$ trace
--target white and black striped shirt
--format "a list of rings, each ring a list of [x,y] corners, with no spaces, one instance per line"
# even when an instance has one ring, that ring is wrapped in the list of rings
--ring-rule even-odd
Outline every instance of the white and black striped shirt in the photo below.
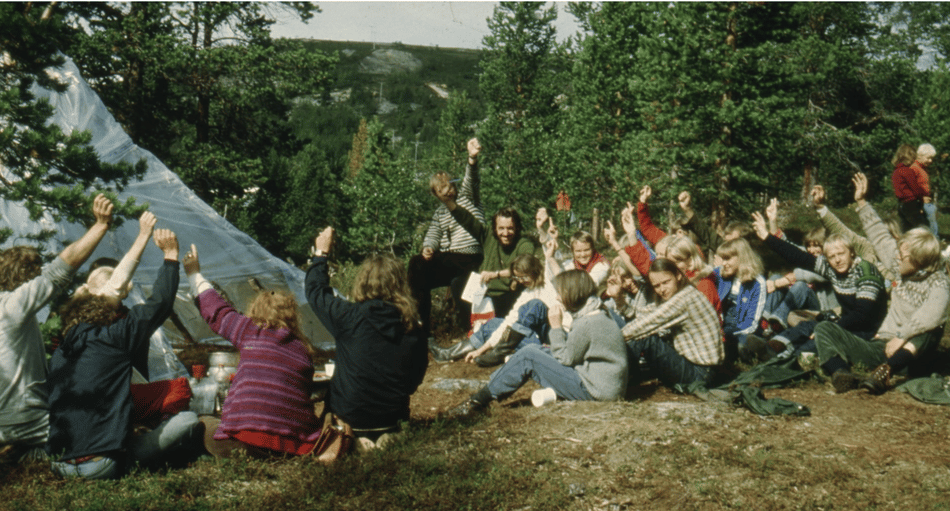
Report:
[[[463,227],[455,220],[444,204],[440,204],[434,213],[423,243],[423,248],[431,248],[435,251],[449,252],[464,254],[482,254],[481,244]],[[480,201],[480,179],[477,165],[468,164],[456,201],[457,205],[467,210],[481,223],[485,222]]]

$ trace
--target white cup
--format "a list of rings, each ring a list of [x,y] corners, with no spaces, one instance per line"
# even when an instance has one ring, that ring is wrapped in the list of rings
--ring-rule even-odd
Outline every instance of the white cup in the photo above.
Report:
[[[551,388],[538,389],[532,393],[531,400],[532,404],[536,407],[541,407],[547,404],[555,402],[557,398],[555,390]]]
[[[327,377],[332,377],[334,373],[335,369],[335,364],[327,363],[324,367],[324,372],[326,373]]]

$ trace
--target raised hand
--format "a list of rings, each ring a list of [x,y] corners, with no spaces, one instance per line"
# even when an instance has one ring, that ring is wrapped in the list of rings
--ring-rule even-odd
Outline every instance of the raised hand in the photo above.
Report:
[[[682,191],[678,196],[678,202],[681,209],[688,215],[692,214],[691,200],[691,196],[690,192],[686,191]]]
[[[639,196],[639,202],[646,204],[652,194],[652,189],[649,185],[645,185],[641,190]]]
[[[826,197],[825,191],[821,185],[815,185],[812,189],[810,194],[812,198],[813,204],[816,209],[820,208],[824,205]]]
[[[314,247],[315,251],[321,252],[325,255],[329,253],[332,247],[334,240],[334,236],[335,230],[331,227],[327,227],[315,238]]]
[[[544,245],[544,254],[547,259],[552,259],[554,256],[558,245],[557,240],[552,238],[546,241]]]
[[[770,231],[774,233],[778,231],[778,224],[777,220],[778,210],[778,200],[775,198],[771,198],[768,205],[765,210],[766,216],[769,226]]]
[[[753,222],[753,227],[758,237],[763,240],[767,238],[769,234],[765,219],[759,212],[752,212]]]
[[[106,225],[107,226],[111,225],[114,206],[110,200],[105,195],[100,193],[95,198],[93,202],[93,213],[97,223]]]
[[[185,254],[183,261],[183,265],[186,275],[190,276],[191,275],[200,272],[200,263],[198,253],[195,245],[191,244],[190,250]]]
[[[636,234],[636,226],[633,215],[635,206],[628,202],[627,203],[627,207],[621,211],[621,223],[624,230],[630,240],[632,241]]]
[[[139,220],[140,231],[139,232],[139,237],[147,238],[151,236],[157,221],[157,219],[154,214],[148,211],[144,211]]]
[[[559,235],[559,231],[557,227],[554,223],[553,218],[549,218],[548,221],[549,222],[548,233],[551,238],[556,241]]]
[[[854,199],[859,205],[863,205],[868,189],[868,181],[866,177],[863,173],[859,172],[853,176],[852,181],[855,187]]]
[[[468,141],[467,147],[468,153],[470,159],[475,159],[479,154],[482,148],[479,143],[477,138],[473,138]]]
[[[541,206],[536,213],[535,219],[535,223],[537,231],[540,232],[542,231],[544,223],[547,222],[550,217],[548,216],[547,209]]]
[[[168,229],[158,229],[154,231],[154,242],[163,251],[164,259],[178,261],[179,247],[178,240],[176,234],[172,231]]]
[[[618,248],[619,244],[616,237],[616,230],[612,223],[608,220],[603,232],[605,240],[616,250]]]

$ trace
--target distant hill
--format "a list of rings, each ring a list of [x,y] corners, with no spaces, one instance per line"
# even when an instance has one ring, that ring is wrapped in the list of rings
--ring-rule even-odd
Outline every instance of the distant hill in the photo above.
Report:
[[[378,114],[385,125],[395,131],[395,137],[405,140],[418,140],[424,144],[434,141],[436,134],[436,124],[448,97],[465,90],[479,113],[483,110],[478,85],[480,50],[405,45],[400,43],[387,44],[306,39],[296,39],[304,48],[338,55],[339,61],[329,100],[335,103],[347,105],[357,117],[371,117]]]

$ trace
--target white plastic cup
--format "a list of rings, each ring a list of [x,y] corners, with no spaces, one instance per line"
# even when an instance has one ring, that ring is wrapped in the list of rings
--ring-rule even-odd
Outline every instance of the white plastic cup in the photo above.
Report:
[[[532,404],[536,407],[540,407],[555,402],[557,398],[555,390],[551,388],[538,389],[532,393],[531,400]]]
[[[335,369],[335,364],[333,363],[326,363],[324,367],[324,372],[326,373],[327,377],[332,377],[334,373]]]

